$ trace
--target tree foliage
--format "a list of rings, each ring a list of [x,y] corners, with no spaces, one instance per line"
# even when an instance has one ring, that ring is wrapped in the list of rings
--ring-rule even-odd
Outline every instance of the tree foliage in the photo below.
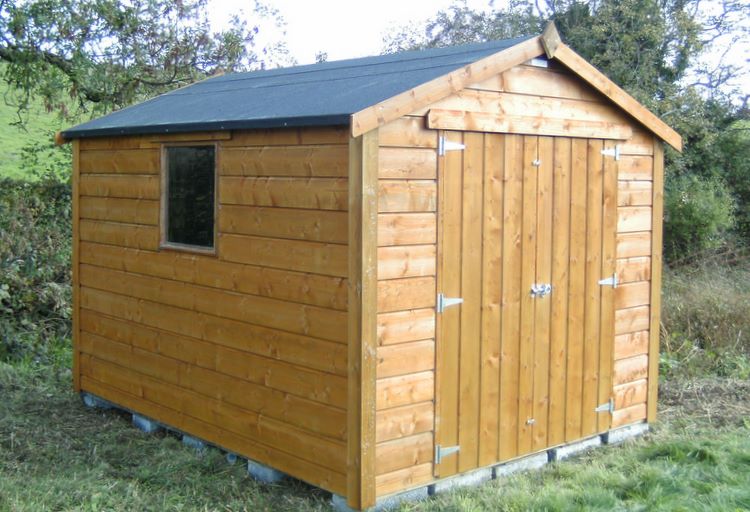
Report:
[[[18,93],[12,99],[23,111],[33,97],[40,97],[48,109],[71,115],[70,107],[100,113],[115,109],[213,74],[263,66],[273,53],[284,53],[284,46],[261,48],[257,42],[258,25],[249,26],[236,16],[228,30],[213,33],[207,18],[207,0],[0,0],[0,61],[4,62],[3,77]],[[257,20],[264,18],[280,23],[277,12],[255,2],[252,6]]]
[[[731,234],[732,218],[736,219],[733,234],[750,243],[750,140],[747,124],[742,124],[742,119],[748,119],[747,93],[731,86],[747,71],[727,51],[708,66],[706,55],[719,40],[730,49],[750,40],[750,3],[732,0],[710,3],[697,0],[547,0],[534,2],[513,0],[505,7],[477,10],[469,8],[465,1],[456,3],[421,26],[404,27],[386,37],[383,49],[388,52],[506,38],[540,33],[548,19],[554,20],[564,41],[680,133],[685,144],[682,155],[668,149],[666,156],[667,181],[675,180],[670,189],[682,199],[666,204],[672,219],[666,226],[665,242],[669,247],[687,250],[715,245],[723,236]],[[717,215],[703,223],[695,236],[704,237],[698,243],[675,218],[681,212],[699,216],[706,211]],[[710,199],[711,205],[697,204]],[[737,205],[732,216],[732,204]]]

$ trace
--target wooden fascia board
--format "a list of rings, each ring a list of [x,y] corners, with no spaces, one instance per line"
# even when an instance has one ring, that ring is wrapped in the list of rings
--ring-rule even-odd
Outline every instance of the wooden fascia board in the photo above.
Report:
[[[554,57],[594,88],[600,92],[660,138],[678,151],[682,152],[682,140],[680,135],[655,115],[569,47],[562,42],[555,48]]]
[[[539,36],[528,40],[484,58],[432,80],[352,114],[351,119],[351,136],[356,137],[396,119],[427,106],[467,87],[545,53]]]

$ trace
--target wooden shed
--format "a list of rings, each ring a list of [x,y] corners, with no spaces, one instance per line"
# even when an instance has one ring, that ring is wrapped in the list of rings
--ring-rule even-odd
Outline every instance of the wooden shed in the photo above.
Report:
[[[599,436],[619,427],[653,421],[656,412],[662,231],[663,141],[680,151],[681,137],[564,44],[551,24],[542,36],[215,77],[62,132],[74,153],[74,387],[339,495],[354,509],[368,508],[390,496]]]

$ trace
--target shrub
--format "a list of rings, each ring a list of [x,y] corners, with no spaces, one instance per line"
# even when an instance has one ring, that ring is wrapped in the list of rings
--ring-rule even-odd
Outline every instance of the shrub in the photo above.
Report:
[[[665,258],[669,261],[685,258],[708,249],[717,248],[726,241],[726,237],[734,225],[734,201],[724,185],[718,178],[700,178],[689,174],[670,178],[666,184],[665,193],[664,244]]]
[[[750,379],[750,290],[747,286],[750,281],[750,267],[747,256],[731,256],[734,262],[716,261],[702,254],[702,262],[684,266],[676,269],[665,269],[663,287],[662,332],[662,365],[667,375],[676,374],[686,375],[709,374]]]
[[[71,311],[70,263],[71,253],[71,191],[69,185],[51,176],[34,182],[19,181],[7,179],[0,180],[0,360],[38,359],[50,355],[50,348],[56,341],[69,336]]]

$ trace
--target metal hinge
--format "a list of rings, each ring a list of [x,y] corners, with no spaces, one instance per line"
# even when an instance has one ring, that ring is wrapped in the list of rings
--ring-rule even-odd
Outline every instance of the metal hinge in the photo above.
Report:
[[[442,460],[445,456],[451,455],[460,451],[460,446],[441,447],[441,445],[436,445],[435,448],[434,464],[440,464]]]
[[[601,152],[602,155],[607,156],[612,156],[617,161],[621,160],[620,159],[620,148],[618,144],[614,148],[604,149]]]
[[[461,150],[465,150],[465,145],[463,144],[447,140],[446,140],[444,136],[440,136],[438,143],[438,154],[442,156],[448,151]]]
[[[446,307],[457,305],[463,303],[463,298],[449,298],[445,297],[442,293],[437,294],[436,309],[437,313],[442,313]]]
[[[598,283],[600,285],[608,285],[614,287],[612,288],[617,288],[618,282],[618,278],[616,273],[614,273],[611,277],[599,280]]]
[[[608,402],[602,404],[595,408],[595,412],[599,413],[604,412],[609,412],[610,414],[614,412],[615,408],[614,398],[610,398]]]

